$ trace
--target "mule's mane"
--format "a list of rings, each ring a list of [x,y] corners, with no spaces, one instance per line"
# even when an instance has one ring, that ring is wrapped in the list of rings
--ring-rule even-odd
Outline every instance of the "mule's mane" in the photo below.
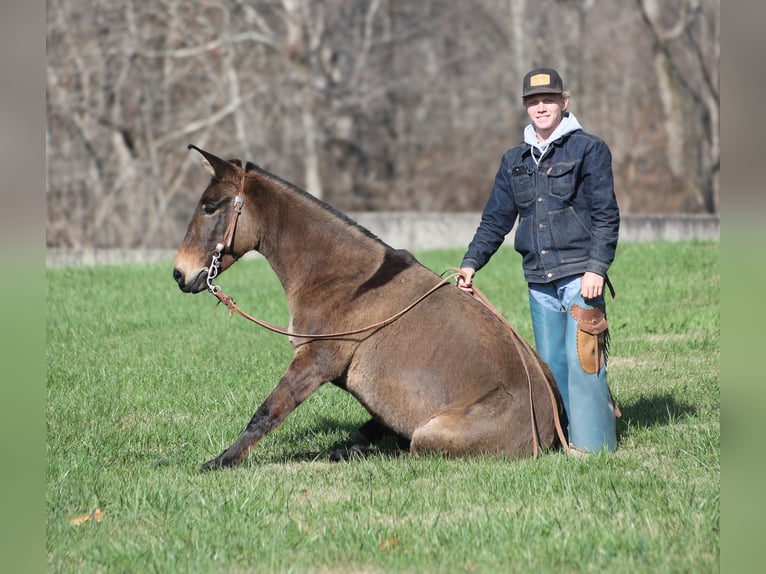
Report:
[[[280,187],[290,193],[293,193],[324,210],[332,215],[345,225],[361,232],[366,236],[383,244],[389,249],[392,249],[376,235],[327,203],[312,195],[289,181],[285,180],[274,174],[247,160],[245,168],[246,173],[255,173],[271,183]],[[241,162],[237,159],[233,159],[228,161],[241,167]]]

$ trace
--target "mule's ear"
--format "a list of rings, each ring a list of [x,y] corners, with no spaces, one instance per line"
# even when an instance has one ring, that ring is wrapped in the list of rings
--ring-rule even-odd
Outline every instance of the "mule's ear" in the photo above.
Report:
[[[200,157],[200,162],[203,167],[208,174],[212,177],[216,176],[214,168],[208,159],[203,155],[201,156]]]
[[[212,176],[221,178],[228,172],[233,171],[233,166],[228,162],[219,158],[211,153],[201,149],[196,146],[189,144],[186,149],[193,149],[201,155],[201,162],[206,171]]]

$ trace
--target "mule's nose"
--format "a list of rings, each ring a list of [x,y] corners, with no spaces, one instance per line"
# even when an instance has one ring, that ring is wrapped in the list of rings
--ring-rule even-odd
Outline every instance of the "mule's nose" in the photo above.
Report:
[[[177,268],[174,268],[173,273],[173,277],[175,281],[176,281],[180,288],[183,288],[185,282],[183,273]]]

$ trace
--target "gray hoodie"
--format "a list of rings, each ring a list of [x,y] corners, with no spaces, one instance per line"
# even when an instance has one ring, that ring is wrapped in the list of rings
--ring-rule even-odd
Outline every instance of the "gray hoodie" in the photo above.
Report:
[[[538,165],[549,149],[549,145],[564,135],[571,132],[582,128],[575,116],[568,111],[563,114],[562,120],[549,138],[542,142],[538,140],[533,124],[528,124],[524,130],[524,141],[532,147],[531,154],[534,161]],[[539,156],[535,155],[535,150],[539,152]]]

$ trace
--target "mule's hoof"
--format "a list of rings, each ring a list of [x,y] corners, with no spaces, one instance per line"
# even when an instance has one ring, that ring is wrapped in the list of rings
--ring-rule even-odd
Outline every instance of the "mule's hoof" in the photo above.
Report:
[[[217,469],[221,467],[221,465],[218,459],[213,459],[206,462],[200,467],[199,472],[208,472]]]
[[[238,463],[232,460],[226,459],[220,456],[216,458],[206,462],[200,468],[200,472],[206,472],[223,468],[232,468],[237,467]]]
[[[337,450],[331,453],[329,458],[330,462],[348,462],[352,460],[359,460],[368,454],[368,449],[359,445],[353,445],[352,447]]]

